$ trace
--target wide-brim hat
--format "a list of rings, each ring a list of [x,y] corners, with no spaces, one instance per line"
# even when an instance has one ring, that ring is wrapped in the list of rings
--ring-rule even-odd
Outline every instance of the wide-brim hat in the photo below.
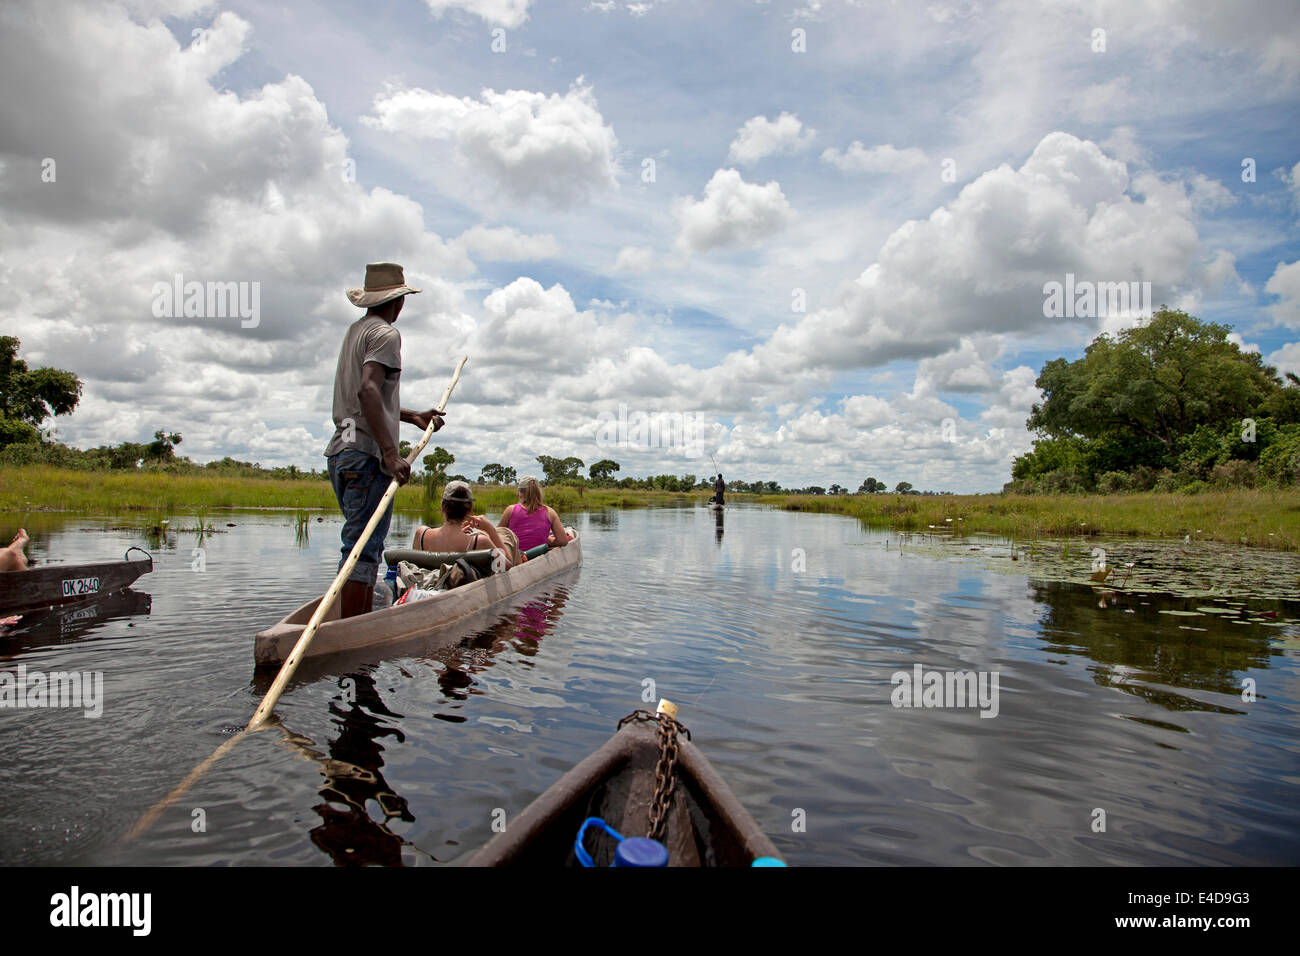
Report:
[[[406,285],[402,266],[392,263],[370,263],[366,268],[364,288],[347,289],[346,295],[353,305],[363,308],[371,308],[408,294],[418,293],[422,291]]]

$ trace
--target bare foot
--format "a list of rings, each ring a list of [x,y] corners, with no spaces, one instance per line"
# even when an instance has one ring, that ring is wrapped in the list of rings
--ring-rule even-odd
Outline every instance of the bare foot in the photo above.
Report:
[[[29,540],[28,536],[24,529],[20,528],[10,545],[0,550],[0,571],[17,571],[26,570],[28,566],[26,557],[23,551]]]

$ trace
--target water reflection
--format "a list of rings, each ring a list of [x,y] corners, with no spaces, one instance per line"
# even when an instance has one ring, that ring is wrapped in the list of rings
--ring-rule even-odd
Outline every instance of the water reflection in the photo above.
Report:
[[[311,808],[323,821],[309,831],[310,840],[339,866],[404,866],[403,851],[408,848],[436,862],[436,858],[393,830],[395,825],[417,822],[409,803],[383,775],[385,750],[408,741],[402,727],[406,717],[388,707],[369,668],[351,672],[338,681],[344,689],[341,699],[330,700],[329,712],[338,732],[323,752],[311,738],[284,729],[285,742],[301,755],[317,764],[325,780],[319,791],[322,802]],[[441,650],[414,663],[431,665],[442,698],[459,704],[476,692],[476,675],[493,666],[499,654],[509,649],[525,657],[537,656],[543,638],[554,631],[569,599],[568,590],[562,587],[512,609],[490,625]],[[407,662],[398,671],[411,682],[421,682],[423,668]],[[465,722],[464,716],[438,712],[434,716],[453,723]]]
[[[186,814],[139,840],[129,862],[162,865],[412,864],[459,861],[488,839],[494,808],[514,815],[609,737],[614,721],[639,704],[645,677],[683,708],[682,719],[738,798],[794,864],[1294,864],[1300,861],[1295,725],[1300,719],[1300,628],[1296,604],[1160,597],[1033,581],[1030,563],[940,555],[835,516],[781,513],[739,503],[720,516],[697,506],[564,515],[586,538],[586,565],[484,614],[402,642],[304,663],[278,706],[290,752],[249,739],[194,798],[240,827],[213,827],[205,839],[192,839]],[[107,705],[98,721],[52,709],[0,713],[0,778],[6,798],[0,825],[0,863],[117,863],[108,846],[215,747],[212,729],[246,721],[273,675],[253,678],[252,635],[327,585],[337,570],[339,515],[296,548],[289,514],[258,514],[205,540],[206,574],[193,573],[190,537],[183,534],[147,579],[153,606],[58,619],[49,644],[0,643],[4,653],[32,668],[105,672]],[[975,708],[893,708],[891,675],[920,664],[929,671],[999,671],[1001,704],[997,719],[981,718]],[[103,528],[125,519],[32,518],[35,558],[120,554],[140,530]],[[417,518],[398,514],[392,538],[408,540]],[[1091,830],[1095,807],[1107,808],[1110,833]],[[794,807],[807,810],[807,832],[790,831]],[[1247,678],[1258,683],[1258,702],[1241,700]],[[338,693],[344,676],[357,682],[354,701]]]
[[[16,624],[6,626],[0,625],[0,635],[4,640],[4,656],[12,656],[33,648],[77,642],[84,639],[107,623],[119,619],[148,618],[153,601],[149,593],[129,588],[86,601],[70,602],[41,610],[24,612]],[[133,627],[139,622],[133,621],[126,626]]]
[[[449,701],[464,702],[477,691],[474,676],[491,667],[502,652],[511,649],[526,659],[535,657],[540,650],[542,638],[554,631],[570,598],[568,588],[561,585],[501,616],[496,622],[456,645],[425,658],[439,668],[437,682],[443,696]],[[452,722],[463,722],[465,717],[452,713],[437,713],[438,718]]]
[[[715,521],[715,535],[716,543],[720,546],[723,539],[724,531],[724,508],[718,508],[713,510]]]
[[[1232,607],[1225,602],[1200,603],[1187,599],[1112,592],[1073,585],[1049,583],[1032,585],[1033,596],[1045,607],[1041,637],[1056,653],[1085,656],[1097,665],[1090,670],[1099,685],[1123,691],[1171,711],[1197,711],[1243,715],[1241,708],[1208,701],[1181,690],[1225,695],[1240,704],[1241,676],[1252,670],[1269,668],[1271,656],[1281,653],[1271,647],[1274,630],[1251,625],[1255,612],[1241,602]]]
[[[382,773],[385,737],[399,745],[407,739],[397,725],[402,716],[387,708],[369,672],[357,672],[344,679],[345,701],[330,701],[329,710],[339,734],[328,744],[328,757],[320,753],[313,741],[304,736],[289,734],[287,740],[303,754],[317,762],[326,781],[319,791],[324,802],[312,807],[323,821],[309,832],[311,842],[329,855],[337,866],[402,865],[402,849],[408,842],[389,828],[392,821],[414,823],[407,800],[395,792]],[[372,803],[381,819],[372,817]]]
[[[618,531],[620,510],[611,509],[598,512],[593,512],[586,515],[586,524],[589,529],[597,531]]]

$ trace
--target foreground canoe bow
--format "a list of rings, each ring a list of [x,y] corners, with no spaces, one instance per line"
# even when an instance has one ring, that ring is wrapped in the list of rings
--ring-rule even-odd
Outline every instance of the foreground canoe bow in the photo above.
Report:
[[[340,620],[338,605],[330,609],[308,651],[307,658],[316,658],[331,654],[391,644],[436,633],[513,596],[529,587],[577,566],[581,561],[581,541],[576,535],[566,546],[554,549],[502,573],[489,576],[430,598]],[[301,606],[274,625],[256,634],[255,659],[258,667],[278,667],[293,649],[319,603],[319,598]]]
[[[0,614],[50,607],[68,602],[81,601],[123,590],[153,569],[152,557],[141,548],[131,547],[121,561],[74,564],[41,565],[21,571],[0,572]],[[144,559],[130,559],[131,550],[145,555]]]
[[[578,832],[588,818],[598,817],[625,837],[642,837],[648,832],[656,788],[656,769],[661,756],[658,716],[641,711],[625,719],[614,736],[555,783],[467,861],[470,866],[527,866],[549,868],[580,865],[573,848]],[[685,735],[677,737],[677,757],[673,764],[676,780],[661,841],[668,853],[668,866],[753,866],[756,860],[769,860],[780,866],[778,851],[702,753]],[[614,855],[614,839],[594,827],[583,842],[597,866],[608,866]]]

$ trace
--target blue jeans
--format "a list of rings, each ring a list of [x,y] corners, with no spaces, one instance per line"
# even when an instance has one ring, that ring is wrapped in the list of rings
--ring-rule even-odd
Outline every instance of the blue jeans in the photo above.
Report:
[[[345,520],[342,532],[341,558],[339,564],[341,570],[392,479],[382,472],[379,459],[359,451],[340,451],[327,459],[330,479]],[[348,579],[375,585],[392,513],[392,505],[390,501]]]

